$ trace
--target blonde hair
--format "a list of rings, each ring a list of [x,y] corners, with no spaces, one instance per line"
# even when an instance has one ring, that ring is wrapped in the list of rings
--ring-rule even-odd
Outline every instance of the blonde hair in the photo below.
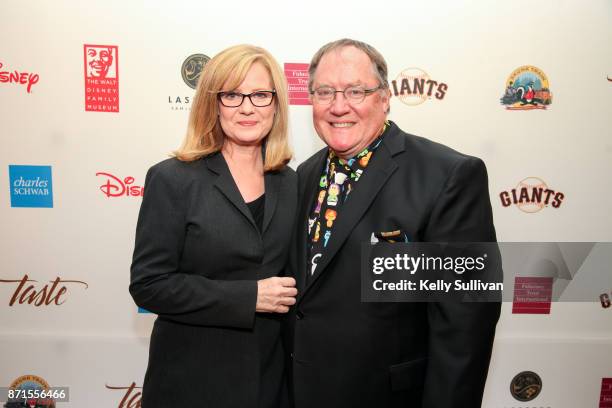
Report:
[[[224,50],[211,59],[205,66],[199,79],[189,119],[187,133],[181,147],[173,153],[179,160],[188,162],[196,160],[221,150],[225,137],[219,122],[219,103],[217,98],[218,92],[222,91],[225,84],[228,91],[237,88],[243,81],[252,65],[257,62],[261,63],[267,70],[271,78],[276,100],[276,112],[271,129],[265,140],[265,152],[264,171],[279,170],[293,157],[288,142],[288,101],[286,81],[283,72],[276,61],[269,52],[262,48],[250,45],[237,45]]]

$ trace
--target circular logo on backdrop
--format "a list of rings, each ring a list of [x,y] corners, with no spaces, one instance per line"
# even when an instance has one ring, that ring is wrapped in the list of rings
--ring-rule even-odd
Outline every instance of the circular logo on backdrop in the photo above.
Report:
[[[541,391],[542,387],[542,382],[540,377],[536,373],[529,371],[523,371],[515,376],[512,380],[510,386],[510,391],[513,397],[517,400],[523,402],[531,401],[537,397]]]
[[[407,68],[400,72],[396,79],[391,81],[391,89],[394,95],[403,103],[410,106],[414,106],[419,105],[430,99],[442,100],[445,96],[449,86],[443,82],[431,79],[428,73],[419,68],[412,67]]]
[[[42,378],[35,375],[23,375],[14,380],[9,386],[9,390],[18,390],[21,392],[17,394],[17,398],[9,398],[5,406],[6,407],[36,407],[55,408],[55,403],[53,399],[49,398],[23,398],[24,394],[43,391],[49,391],[50,385]]]
[[[186,58],[182,65],[181,70],[181,74],[184,81],[187,85],[193,89],[195,89],[200,76],[201,72],[206,64],[211,58],[203,54],[193,54]]]
[[[540,189],[546,191],[548,188],[547,184],[542,180],[536,177],[529,177],[520,181],[516,188],[519,191],[525,190],[531,192],[534,190]],[[519,209],[525,212],[530,213],[534,213],[539,211],[543,209],[546,205],[544,200],[527,200],[524,202],[519,202],[517,205]]]

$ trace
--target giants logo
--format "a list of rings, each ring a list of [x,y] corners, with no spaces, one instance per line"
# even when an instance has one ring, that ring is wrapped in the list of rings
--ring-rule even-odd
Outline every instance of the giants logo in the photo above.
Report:
[[[418,68],[407,68],[400,73],[395,80],[391,81],[393,93],[397,97],[405,104],[413,106],[421,104],[434,96],[437,100],[442,100],[445,96],[448,89],[448,85],[442,82],[432,80],[426,72]]]
[[[106,197],[115,197],[130,196],[135,197],[142,196],[144,192],[144,187],[136,185],[132,185],[135,181],[134,177],[126,176],[123,180],[111,174],[103,172],[98,172],[95,176],[101,176],[106,178],[105,183],[99,187]]]
[[[94,45],[85,45],[84,46],[85,99],[85,111],[119,112],[119,83],[118,60],[118,46]]]
[[[563,193],[550,189],[543,180],[536,177],[528,177],[519,182],[516,188],[509,191],[502,191],[499,195],[503,207],[508,207],[513,204],[517,206],[521,210],[528,213],[534,213],[539,211],[550,204],[554,208],[559,208],[565,197]]]

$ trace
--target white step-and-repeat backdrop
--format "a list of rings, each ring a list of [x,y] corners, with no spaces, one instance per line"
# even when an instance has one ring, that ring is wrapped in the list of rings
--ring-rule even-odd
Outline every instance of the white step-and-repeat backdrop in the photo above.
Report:
[[[390,118],[407,132],[424,136],[485,160],[489,171],[491,198],[499,241],[612,241],[612,139],[612,4],[611,0],[516,1],[308,1],[296,2],[235,0],[230,2],[94,1],[21,2],[10,0],[2,3],[0,14],[0,217],[3,235],[0,272],[0,387],[34,385],[70,388],[70,400],[64,407],[138,407],[153,316],[138,310],[127,291],[135,228],[146,170],[179,146],[184,134],[198,72],[209,57],[232,44],[252,43],[269,49],[286,71],[291,93],[291,139],[297,165],[322,146],[313,129],[306,91],[307,63],[322,44],[345,36],[372,43],[388,60],[393,97]],[[554,303],[539,309],[504,303],[483,407],[533,407],[612,407],[612,326],[612,283],[587,303]],[[554,192],[534,203],[521,202],[520,191],[542,186]],[[511,383],[526,387],[511,394]]]

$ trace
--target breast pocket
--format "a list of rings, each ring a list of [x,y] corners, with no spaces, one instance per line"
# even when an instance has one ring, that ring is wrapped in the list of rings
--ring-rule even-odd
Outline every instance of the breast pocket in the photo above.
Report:
[[[427,358],[419,358],[417,359],[390,366],[389,368],[390,374],[391,387],[393,391],[416,389],[420,389],[423,387],[426,373]]]
[[[380,242],[393,243],[398,243],[396,242],[405,243],[411,242],[410,235],[405,231],[401,229],[395,229],[388,231],[376,231],[371,233],[370,241],[372,244]]]

